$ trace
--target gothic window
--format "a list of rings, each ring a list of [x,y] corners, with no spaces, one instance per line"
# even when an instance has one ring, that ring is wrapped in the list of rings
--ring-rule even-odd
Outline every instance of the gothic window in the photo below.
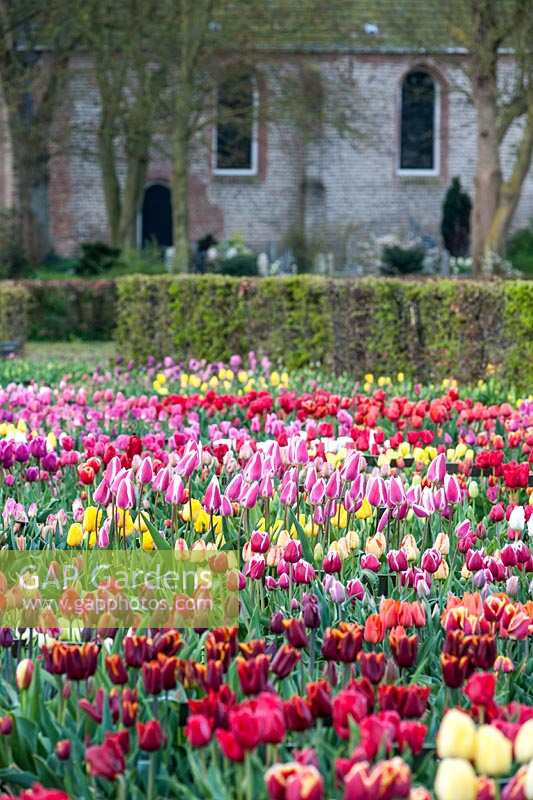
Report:
[[[438,86],[433,79],[427,72],[418,70],[408,73],[402,84],[401,102],[400,172],[428,174],[438,174],[438,124],[439,116],[438,93]]]
[[[218,88],[217,122],[215,132],[214,170],[216,174],[253,175],[257,173],[257,92],[254,79],[249,76],[239,76],[224,81]]]

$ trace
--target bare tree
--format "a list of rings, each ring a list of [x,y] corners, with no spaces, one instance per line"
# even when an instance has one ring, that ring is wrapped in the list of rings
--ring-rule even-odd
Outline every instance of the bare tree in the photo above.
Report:
[[[385,0],[378,0],[373,5],[376,14],[383,19],[395,41],[428,51],[451,48],[457,52],[457,62],[467,79],[469,96],[475,110],[477,124],[476,147],[475,191],[472,218],[472,254],[476,273],[491,272],[496,265],[492,256],[504,253],[505,243],[531,162],[533,147],[533,50],[530,43],[533,30],[533,4],[528,0],[431,0],[406,3],[393,7]],[[519,130],[518,141],[511,156],[511,166],[508,177],[503,177],[502,160],[506,138],[513,126]]]
[[[75,44],[68,16],[68,4],[63,0],[50,0],[46,4],[36,0],[0,0],[0,78],[6,110],[8,133],[12,149],[16,192],[15,203],[21,229],[21,236],[26,258],[37,261],[46,251],[48,244],[45,226],[38,222],[35,211],[36,196],[42,199],[46,192],[52,126],[57,103],[66,79],[69,56]]]

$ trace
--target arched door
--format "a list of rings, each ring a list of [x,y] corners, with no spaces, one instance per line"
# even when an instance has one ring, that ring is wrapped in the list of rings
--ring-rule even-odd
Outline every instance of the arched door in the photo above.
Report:
[[[169,188],[161,184],[152,184],[146,188],[144,196],[141,215],[142,221],[142,232],[141,243],[143,247],[151,243],[157,243],[161,248],[172,247],[172,218],[171,193]]]

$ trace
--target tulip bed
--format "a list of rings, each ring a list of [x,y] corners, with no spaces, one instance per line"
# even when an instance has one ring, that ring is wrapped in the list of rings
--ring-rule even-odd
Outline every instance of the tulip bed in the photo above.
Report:
[[[368,375],[362,383],[309,370],[288,374],[251,355],[245,365],[235,356],[229,364],[150,362],[140,369],[122,364],[93,372],[81,366],[65,377],[45,365],[36,377],[14,363],[5,366],[0,393],[1,548],[16,551],[69,551],[93,557],[101,550],[169,551],[177,558],[229,559],[236,550],[240,563],[227,574],[239,586],[239,624],[209,629],[200,627],[116,628],[83,614],[41,615],[33,628],[0,627],[0,798],[16,796],[27,800],[181,798],[224,800],[395,800],[476,800],[533,798],[533,698],[530,645],[533,628],[530,464],[533,459],[533,403],[491,379],[463,388],[450,379],[437,386]],[[0,611],[7,614],[13,599],[0,574]]]

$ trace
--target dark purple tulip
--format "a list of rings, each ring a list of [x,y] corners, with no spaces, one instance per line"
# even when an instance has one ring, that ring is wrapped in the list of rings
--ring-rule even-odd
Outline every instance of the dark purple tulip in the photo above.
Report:
[[[20,443],[16,446],[15,453],[15,458],[19,463],[23,463],[27,462],[30,456],[30,451],[29,446],[25,443]]]
[[[39,471],[38,467],[34,466],[30,466],[26,471],[25,477],[28,482],[33,482],[39,479]]]
[[[42,468],[46,470],[51,473],[56,472],[59,467],[59,460],[56,453],[54,451],[50,451],[43,457],[41,462]]]

